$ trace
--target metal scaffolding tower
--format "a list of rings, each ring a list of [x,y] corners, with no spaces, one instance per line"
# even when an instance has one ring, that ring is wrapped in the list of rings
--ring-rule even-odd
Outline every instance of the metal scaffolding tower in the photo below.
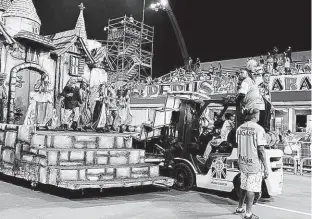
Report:
[[[113,19],[109,19],[107,29],[108,33],[107,40],[107,54],[111,69],[109,73],[109,80],[112,82],[121,82],[136,81],[144,79],[149,76],[152,76],[153,41],[154,39],[154,27],[151,27],[133,19],[133,17],[128,17],[125,15],[124,17]]]

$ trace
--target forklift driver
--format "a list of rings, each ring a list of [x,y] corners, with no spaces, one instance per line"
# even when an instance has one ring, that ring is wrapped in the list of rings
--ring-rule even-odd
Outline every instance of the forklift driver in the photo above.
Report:
[[[214,152],[217,150],[221,153],[227,153],[232,147],[231,143],[228,139],[229,135],[231,132],[235,127],[234,121],[235,119],[234,115],[230,113],[226,113],[225,116],[225,121],[224,121],[220,132],[220,136],[215,137],[210,139],[210,140],[207,145],[204,153],[203,156],[201,156],[197,155],[197,159],[200,163],[205,164],[207,161],[209,157],[210,153]]]

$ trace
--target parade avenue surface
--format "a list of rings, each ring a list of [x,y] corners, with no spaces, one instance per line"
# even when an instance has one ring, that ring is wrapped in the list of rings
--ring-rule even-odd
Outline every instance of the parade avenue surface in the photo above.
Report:
[[[72,218],[79,219],[187,219],[203,219],[207,218],[223,219],[242,218],[242,216],[237,216],[232,214],[237,204],[225,194],[202,190],[195,190],[188,192],[184,192],[173,190],[166,190],[147,187],[143,189],[116,189],[104,190],[98,198],[99,190],[86,191],[83,197],[79,197],[81,193],[69,195],[66,191],[58,189],[53,191],[41,186],[35,191],[31,190],[28,183],[0,175],[0,219],[13,219],[17,218],[30,219],[68,219]],[[284,186],[282,195],[273,199],[262,200],[254,208],[254,213],[263,219],[306,219],[311,218],[311,179],[310,175],[298,176],[286,172],[284,176]]]

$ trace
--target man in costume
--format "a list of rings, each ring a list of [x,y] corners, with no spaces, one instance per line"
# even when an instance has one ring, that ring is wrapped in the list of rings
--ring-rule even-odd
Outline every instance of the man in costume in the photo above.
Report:
[[[62,125],[65,130],[67,130],[72,120],[72,124],[71,126],[75,131],[78,127],[78,122],[80,115],[80,104],[82,104],[82,99],[80,94],[80,90],[76,85],[77,81],[75,78],[71,78],[67,83],[67,84],[64,88],[60,96],[63,100],[62,119]],[[70,118],[73,116],[73,119]]]
[[[239,87],[236,101],[237,105],[238,115],[237,120],[237,124],[238,126],[242,124],[244,120],[242,113],[243,110],[246,109],[256,108],[260,110],[260,122],[264,122],[265,112],[265,105],[264,100],[257,85],[253,76],[253,74],[257,72],[257,68],[258,66],[256,61],[251,59],[252,60],[249,60],[247,64],[247,68],[241,70],[239,77],[239,81],[240,86]],[[260,125],[264,126],[264,123]]]

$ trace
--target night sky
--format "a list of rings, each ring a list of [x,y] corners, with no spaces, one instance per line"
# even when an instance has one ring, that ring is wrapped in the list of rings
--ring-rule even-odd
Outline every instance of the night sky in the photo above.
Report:
[[[188,54],[195,60],[197,56],[203,62],[254,56],[265,54],[275,46],[282,50],[291,45],[294,51],[311,50],[311,0],[224,0],[169,0],[178,21],[188,49]],[[41,34],[45,35],[68,30],[74,28],[79,14],[78,6],[82,1],[86,8],[84,13],[88,37],[90,39],[106,40],[106,35],[103,29],[107,24],[109,18],[115,18],[132,14],[136,20],[142,21],[142,14],[143,0],[33,0],[42,22]],[[166,12],[156,12],[146,9],[145,16],[145,24],[155,27],[153,76],[159,76],[184,64],[174,32]],[[158,0],[146,0],[146,7]]]

